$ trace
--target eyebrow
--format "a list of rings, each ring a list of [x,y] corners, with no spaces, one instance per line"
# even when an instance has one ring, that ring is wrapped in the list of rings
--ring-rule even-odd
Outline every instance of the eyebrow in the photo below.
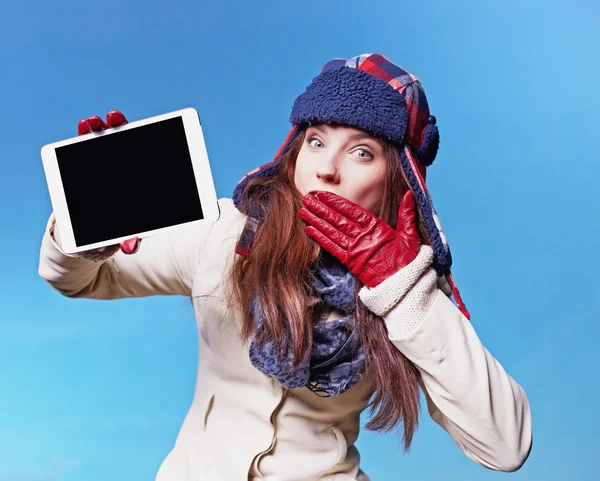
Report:
[[[357,133],[350,136],[348,140],[353,140],[368,139],[372,140],[380,144],[379,140],[374,137],[371,135],[365,132],[360,132],[362,133]],[[312,125],[311,127],[316,129],[324,133],[327,133],[328,129],[326,125],[324,124],[319,124],[317,125]]]

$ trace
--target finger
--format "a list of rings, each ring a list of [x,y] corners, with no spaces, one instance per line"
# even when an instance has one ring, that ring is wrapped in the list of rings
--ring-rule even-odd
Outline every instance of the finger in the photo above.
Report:
[[[313,239],[324,249],[343,263],[345,260],[346,252],[328,238],[322,233],[313,227],[309,225],[305,229],[306,234]]]
[[[299,210],[299,215],[301,219],[309,224],[322,233],[339,246],[344,249],[347,249],[349,244],[349,238],[337,229],[327,222],[311,213],[307,209],[303,208]]]
[[[109,127],[115,127],[127,124],[128,122],[124,115],[120,111],[116,110],[112,110],[107,113],[106,118],[106,122]]]
[[[99,132],[105,129],[109,128],[109,126],[98,116],[92,116],[87,119],[87,121],[89,125],[92,132]]]
[[[139,248],[141,243],[141,239],[137,237],[133,237],[124,241],[119,244],[121,251],[126,254],[133,254],[137,252]]]
[[[308,194],[301,200],[306,209],[316,216],[324,220],[347,236],[353,238],[359,235],[361,227],[346,217],[322,202],[314,195]]]
[[[88,119],[83,119],[79,121],[78,126],[78,135],[84,135],[91,132],[91,129],[87,120]]]
[[[410,188],[404,195],[401,201],[398,216],[397,231],[402,233],[409,237],[413,238],[418,237],[415,218],[416,215],[415,210],[415,198]]]
[[[357,204],[345,198],[330,192],[322,191],[317,191],[314,195],[326,205],[332,209],[340,213],[363,228],[368,226],[374,214],[361,207]]]

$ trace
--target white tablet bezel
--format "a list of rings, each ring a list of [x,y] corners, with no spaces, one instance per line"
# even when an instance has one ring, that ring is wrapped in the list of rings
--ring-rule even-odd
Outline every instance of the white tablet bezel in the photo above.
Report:
[[[219,217],[219,211],[215,189],[201,124],[197,111],[192,107],[132,122],[125,125],[56,142],[42,146],[41,155],[51,201],[56,221],[60,234],[61,248],[67,255],[91,249],[114,245],[136,236],[142,238],[181,229],[186,227],[215,222]],[[134,232],[129,235],[82,246],[76,245],[68,208],[59,170],[56,154],[56,148],[93,139],[99,136],[112,135],[116,133],[176,117],[182,118],[198,193],[200,198],[204,219],[198,220],[163,228],[142,232]]]

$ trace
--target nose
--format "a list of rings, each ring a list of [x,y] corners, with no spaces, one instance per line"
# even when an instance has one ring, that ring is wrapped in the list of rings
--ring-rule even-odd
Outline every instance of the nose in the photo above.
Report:
[[[320,159],[322,162],[317,169],[316,174],[317,178],[324,183],[329,184],[335,184],[339,183],[339,177],[338,160],[335,154],[324,156]]]

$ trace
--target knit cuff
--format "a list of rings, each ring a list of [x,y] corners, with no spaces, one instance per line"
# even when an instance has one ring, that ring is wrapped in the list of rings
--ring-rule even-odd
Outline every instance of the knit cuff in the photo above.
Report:
[[[364,305],[372,312],[384,319],[391,340],[402,340],[411,334],[424,320],[428,310],[433,302],[438,291],[437,284],[437,275],[432,266],[433,256],[433,251],[431,247],[423,244],[417,257],[409,264],[374,288],[370,289],[365,286],[359,292],[359,296]]]

